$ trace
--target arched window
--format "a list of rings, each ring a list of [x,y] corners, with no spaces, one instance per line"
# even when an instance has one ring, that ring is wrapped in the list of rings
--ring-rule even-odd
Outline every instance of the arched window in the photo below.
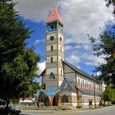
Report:
[[[53,35],[52,37],[51,35],[50,40],[53,41],[54,39]]]
[[[60,36],[60,41],[62,41],[62,38]]]
[[[51,57],[51,63],[53,63],[53,57]]]
[[[54,25],[51,25],[51,29],[53,30],[54,29]]]
[[[51,46],[51,51],[53,51],[53,46]]]
[[[63,102],[61,103],[65,103],[69,102],[68,97],[65,95],[63,95],[61,101]]]
[[[61,69],[61,76],[63,72],[62,71]]]
[[[55,79],[55,77],[54,73],[50,73],[49,79]]]

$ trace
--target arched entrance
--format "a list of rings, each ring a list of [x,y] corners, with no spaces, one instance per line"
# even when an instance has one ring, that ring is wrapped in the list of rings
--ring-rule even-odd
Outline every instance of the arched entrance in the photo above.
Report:
[[[55,95],[53,98],[52,105],[54,106],[58,106],[58,95]]]
[[[49,97],[43,92],[41,92],[38,98],[38,107],[43,106],[41,107],[46,106],[50,106],[51,105]]]

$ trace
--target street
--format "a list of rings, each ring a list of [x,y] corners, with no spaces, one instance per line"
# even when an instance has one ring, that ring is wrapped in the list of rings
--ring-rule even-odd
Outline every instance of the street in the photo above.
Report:
[[[57,112],[50,111],[46,111],[45,110],[43,111],[38,110],[40,111],[21,111],[23,112],[19,115],[57,115],[61,114],[66,115],[72,115],[70,114],[74,115],[78,114],[79,115],[115,115],[115,106],[109,106],[111,107],[106,107],[93,110],[89,110],[75,111],[76,110],[70,111],[55,111]]]

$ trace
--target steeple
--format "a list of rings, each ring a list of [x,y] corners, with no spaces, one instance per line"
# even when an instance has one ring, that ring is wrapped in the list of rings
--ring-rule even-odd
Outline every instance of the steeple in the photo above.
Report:
[[[56,7],[53,7],[52,11],[51,12],[47,18],[47,23],[57,20],[63,24],[63,23],[62,19],[57,10]]]
[[[64,25],[60,16],[56,8],[57,7],[54,7],[51,12],[47,18],[46,27],[46,60],[47,58],[46,63],[46,69],[45,76],[43,80],[43,84],[44,83],[46,87],[44,88],[47,90],[53,89],[54,90],[58,90],[60,87],[63,80],[63,67],[62,60],[64,60],[64,42],[63,27]]]

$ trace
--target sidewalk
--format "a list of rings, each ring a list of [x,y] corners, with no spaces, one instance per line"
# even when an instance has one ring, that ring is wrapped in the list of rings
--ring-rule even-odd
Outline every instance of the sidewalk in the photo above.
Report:
[[[59,113],[68,113],[75,112],[79,112],[81,111],[77,109],[75,110],[20,110],[23,112],[31,112],[38,113],[36,112],[43,113],[56,113],[54,112]]]

